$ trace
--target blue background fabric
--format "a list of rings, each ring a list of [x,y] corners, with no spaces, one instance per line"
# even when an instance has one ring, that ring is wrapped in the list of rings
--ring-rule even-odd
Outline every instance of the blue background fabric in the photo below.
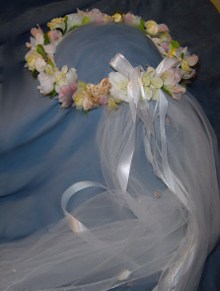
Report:
[[[55,1],[44,0],[36,1],[27,1],[15,0],[9,3],[1,4],[0,17],[0,159],[0,239],[1,243],[20,239],[57,220],[63,215],[60,206],[60,196],[67,187],[78,180],[100,180],[99,164],[93,131],[99,121],[100,110],[93,111],[86,119],[80,112],[72,112],[75,109],[61,110],[55,99],[52,101],[37,94],[36,83],[24,67],[25,43],[29,38],[29,30],[37,23],[44,27],[47,22],[54,17],[74,12],[76,8],[83,9],[97,8],[109,14],[117,12],[131,12],[141,16],[145,19],[151,19],[168,24],[172,37],[189,46],[191,52],[198,54],[200,58],[197,78],[189,87],[189,91],[194,95],[205,111],[220,142],[220,116],[219,112],[220,98],[220,36],[219,32],[220,22],[219,14],[208,0],[194,0],[188,1],[178,0],[130,1],[126,0],[114,1],[71,0]],[[207,260],[199,288],[202,291],[215,291],[220,290],[220,280],[218,275],[220,271],[220,245],[218,245]],[[85,81],[96,82],[108,72],[103,69],[101,75],[93,74],[84,75]],[[90,139],[91,145],[91,151],[84,151],[83,159],[77,154],[78,149],[83,150],[86,139]],[[145,281],[138,287],[122,290],[148,290]],[[102,64],[102,60],[97,60],[97,68]],[[81,68],[83,73],[87,68]]]

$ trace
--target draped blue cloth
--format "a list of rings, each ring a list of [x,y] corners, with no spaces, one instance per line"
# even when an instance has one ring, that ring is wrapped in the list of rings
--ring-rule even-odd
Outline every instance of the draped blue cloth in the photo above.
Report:
[[[83,9],[96,7],[110,14],[117,11],[122,12],[130,11],[146,19],[154,19],[159,22],[165,22],[170,28],[172,36],[190,47],[190,51],[200,55],[200,64],[197,80],[188,88],[201,104],[209,119],[219,140],[220,136],[219,108],[220,102],[219,92],[220,88],[219,79],[220,70],[219,53],[220,39],[219,35],[220,19],[216,9],[206,0],[180,1],[165,1],[159,0],[153,1],[94,1],[90,0],[74,1],[42,1],[15,1],[13,8],[5,4],[2,5],[1,13],[0,56],[0,74],[1,79],[0,96],[0,243],[18,240],[31,234],[58,220],[63,216],[60,204],[61,193],[71,184],[80,180],[87,180],[102,181],[97,149],[93,132],[100,119],[101,109],[91,112],[87,117],[71,108],[67,110],[62,110],[56,100],[51,101],[37,93],[37,83],[24,67],[25,42],[29,39],[29,29],[37,23],[44,26],[47,21],[56,16],[73,12],[78,8]],[[146,58],[144,50],[145,44],[138,46],[142,41],[140,32],[135,32],[132,43],[119,41],[121,35],[111,35],[109,30],[109,44],[113,46],[112,55],[107,52],[103,53],[102,47],[95,51],[90,46],[90,40],[82,33],[76,34],[79,40],[79,44],[85,39],[85,52],[81,52],[81,47],[75,47],[70,51],[66,51],[66,64],[77,66],[79,78],[88,82],[97,82],[112,70],[106,65],[118,50],[125,54],[133,66],[146,65]],[[220,246],[217,246],[207,261],[200,284],[200,290],[218,290],[220,265]],[[152,56],[148,56],[149,64],[155,67],[160,61],[159,55],[155,49]],[[108,33],[107,28],[98,35],[90,34],[94,42],[98,42],[103,34]],[[153,286],[147,286],[147,282],[140,282],[140,286],[131,290],[144,290]],[[59,59],[59,50],[65,50],[65,40],[60,46],[57,53],[57,64],[62,65]],[[123,27],[120,32],[125,38],[130,33]],[[90,151],[83,150],[88,139],[90,144]],[[138,49],[138,54],[133,56],[131,47]],[[77,196],[75,204],[80,203],[81,198]],[[70,63],[70,55],[73,56]]]

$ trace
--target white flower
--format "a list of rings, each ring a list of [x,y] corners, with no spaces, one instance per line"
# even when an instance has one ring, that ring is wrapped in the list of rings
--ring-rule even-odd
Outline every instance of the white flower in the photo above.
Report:
[[[75,68],[72,68],[68,70],[68,68],[67,66],[63,66],[61,70],[62,71],[57,71],[55,72],[55,76],[56,82],[55,89],[58,93],[60,92],[60,88],[65,85],[70,85],[77,81],[78,78],[77,73]]]
[[[186,91],[185,87],[182,86],[178,83],[180,82],[182,78],[182,74],[181,70],[177,68],[173,68],[166,71],[161,75],[161,77],[163,80],[166,91],[175,99],[180,99],[181,95],[185,93]]]
[[[52,92],[54,88],[55,79],[54,75],[50,75],[44,72],[42,72],[38,75],[38,79],[40,83],[40,86],[39,84],[38,88],[41,94],[46,95]]]
[[[49,45],[44,45],[43,47],[45,52],[50,56],[52,57],[55,52],[56,48],[57,47],[53,44],[47,44]]]
[[[66,75],[66,79],[68,83],[68,84],[72,84],[73,82],[77,81],[78,77],[77,73],[75,68],[70,68]]]
[[[111,72],[109,75],[109,81],[111,85],[110,93],[111,95],[114,99],[119,99],[124,101],[126,102],[130,101],[128,99],[127,88],[128,82],[128,78],[117,72]]]
[[[76,13],[72,14],[67,15],[67,29],[69,30],[73,28],[74,27],[81,26],[82,24],[82,17],[80,16]]]

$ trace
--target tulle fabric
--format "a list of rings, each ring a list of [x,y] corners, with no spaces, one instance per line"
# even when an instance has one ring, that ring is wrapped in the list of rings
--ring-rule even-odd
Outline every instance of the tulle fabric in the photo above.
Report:
[[[155,286],[155,290],[196,290],[205,259],[215,244],[220,232],[219,221],[219,194],[216,140],[207,120],[199,106],[190,94],[186,93],[179,102],[165,95],[168,107],[164,124],[165,128],[168,163],[172,185],[166,178],[162,148],[162,126],[159,105],[159,101],[138,109],[137,115],[135,147],[128,184],[127,191],[121,191],[117,169],[121,155],[127,143],[133,124],[128,104],[122,104],[115,112],[104,109],[96,133],[96,137],[105,190],[100,187],[84,190],[76,194],[81,196],[81,203],[74,205],[74,197],[66,209],[88,229],[78,233],[72,232],[65,218],[48,229],[23,240],[6,244],[1,249],[0,285],[3,290],[83,290],[87,291],[107,290],[125,284],[133,284],[140,279],[146,280],[148,285]],[[153,54],[155,49],[149,41],[148,51],[155,63],[159,57]],[[145,108],[149,111],[151,124],[146,119]],[[89,151],[89,144],[82,149]],[[153,127],[154,136],[149,132]]]

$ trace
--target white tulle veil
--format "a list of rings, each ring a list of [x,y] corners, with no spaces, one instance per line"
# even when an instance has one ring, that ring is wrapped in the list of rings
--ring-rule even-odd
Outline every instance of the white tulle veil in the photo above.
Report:
[[[188,91],[179,102],[164,94],[157,102],[153,101],[137,107],[135,121],[132,117],[128,104],[121,104],[117,110],[99,109],[95,112],[97,124],[92,134],[96,137],[98,160],[102,174],[99,181],[82,181],[71,186],[64,194],[61,201],[67,217],[39,233],[19,241],[5,244],[1,249],[0,285],[3,290],[80,290],[87,291],[107,290],[121,286],[133,286],[141,280],[145,281],[146,290],[152,289],[164,291],[173,290],[196,290],[205,260],[218,238],[220,230],[219,225],[219,192],[216,142],[214,134],[200,107]],[[67,37],[57,50],[57,62],[63,64],[73,62],[80,72],[88,72],[84,77],[84,81],[97,82],[111,70],[107,63],[118,52],[123,53],[133,66],[149,64],[157,66],[161,58],[154,45],[139,32],[132,28],[110,24],[105,27],[84,27],[75,32],[76,38]],[[119,168],[126,151],[132,153],[128,182],[124,190]],[[92,141],[89,135],[84,144],[78,151],[83,157],[83,152],[90,150]],[[123,33],[124,40],[115,43],[106,36],[116,35],[118,41]],[[100,46],[101,40],[102,54],[96,53],[94,49]],[[80,203],[73,204],[76,196],[81,196]],[[133,33],[141,41],[134,44]],[[90,61],[97,57],[92,70]],[[37,85],[32,81],[32,88]],[[72,50],[75,45],[74,57]],[[139,52],[134,50],[139,46]],[[76,53],[79,46],[81,51]]]

